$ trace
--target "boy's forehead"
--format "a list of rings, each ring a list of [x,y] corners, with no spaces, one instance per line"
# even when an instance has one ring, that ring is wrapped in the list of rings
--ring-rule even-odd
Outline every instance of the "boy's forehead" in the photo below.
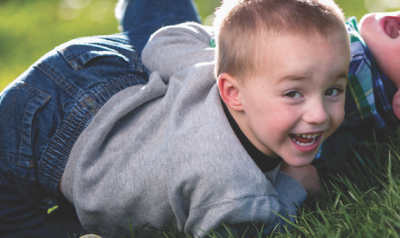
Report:
[[[346,49],[350,50],[350,45],[347,34],[340,39],[333,39],[325,36],[321,34],[316,33],[308,35],[298,34],[294,34],[286,33],[288,34],[275,35],[271,35],[268,37],[260,37],[257,41],[255,53],[256,61],[258,63],[265,63],[265,59],[273,57],[282,54],[282,50],[288,47],[290,48],[285,57],[289,58],[297,55],[295,54],[290,54],[290,49],[294,50],[294,49],[302,47],[307,47],[312,48],[313,51],[319,51],[321,48],[313,46],[320,45],[332,45],[332,47],[326,47],[327,50],[335,51],[337,48],[333,46],[340,46]]]
[[[284,41],[285,42],[297,41],[300,39],[304,39],[311,44],[320,43],[333,44],[338,42],[343,43],[347,46],[351,45],[350,44],[347,31],[344,27],[341,33],[336,32],[331,34],[326,34],[316,31],[311,30],[306,32],[301,31],[295,32],[296,31],[275,30],[265,29],[264,27],[260,27],[258,34],[254,34],[256,45],[266,51],[269,48],[275,48],[268,46],[272,46],[278,42]]]
[[[255,51],[256,72],[265,72],[267,69],[269,74],[279,75],[282,81],[300,81],[312,74],[315,69],[319,67],[328,67],[333,66],[336,60],[341,60],[345,63],[350,61],[350,52],[348,38],[334,42],[318,35],[311,36],[293,35],[289,35],[283,36],[276,36],[273,40],[265,41],[260,40],[258,49]],[[347,72],[340,70],[336,73],[338,77],[347,77]],[[348,70],[348,64],[344,69]],[[320,58],[325,60],[317,60]]]

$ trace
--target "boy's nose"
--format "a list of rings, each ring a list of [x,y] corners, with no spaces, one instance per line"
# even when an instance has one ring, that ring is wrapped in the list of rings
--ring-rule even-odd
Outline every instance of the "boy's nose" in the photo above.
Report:
[[[304,113],[303,118],[303,120],[308,123],[313,124],[322,124],[326,122],[328,120],[329,116],[325,106],[322,100],[315,100],[314,102],[309,104],[306,110],[308,110]]]

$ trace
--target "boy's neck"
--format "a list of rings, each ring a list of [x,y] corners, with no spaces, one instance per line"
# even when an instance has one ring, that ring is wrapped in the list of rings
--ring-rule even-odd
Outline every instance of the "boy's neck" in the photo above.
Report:
[[[264,172],[268,172],[274,169],[278,166],[282,159],[279,157],[273,158],[266,155],[256,148],[245,135],[230,112],[228,108],[222,100],[221,99],[221,103],[223,107],[224,111],[225,114],[231,126],[237,137],[249,155],[260,169],[260,170]]]

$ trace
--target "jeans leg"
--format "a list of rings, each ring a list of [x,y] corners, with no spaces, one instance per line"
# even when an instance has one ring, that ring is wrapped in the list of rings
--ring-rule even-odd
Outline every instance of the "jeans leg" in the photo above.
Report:
[[[201,23],[200,18],[198,14],[193,0],[119,0],[116,10],[116,14],[124,31],[126,31],[131,41],[131,45],[135,46],[140,53],[150,36],[152,34],[161,27],[189,21]]]
[[[119,1],[115,10],[116,16],[125,32],[157,19],[163,19],[162,24],[163,26],[177,24],[188,21],[192,21],[201,23],[200,17],[199,17],[195,3],[191,0],[119,0]]]

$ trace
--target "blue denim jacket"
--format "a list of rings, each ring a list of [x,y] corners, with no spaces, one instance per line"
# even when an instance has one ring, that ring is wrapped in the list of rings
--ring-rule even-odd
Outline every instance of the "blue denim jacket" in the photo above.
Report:
[[[0,237],[8,233],[39,226],[47,216],[47,209],[56,205],[61,195],[59,191],[59,183],[71,149],[81,132],[85,129],[102,106],[116,93],[130,86],[147,83],[148,74],[140,59],[140,53],[151,34],[162,26],[180,23],[186,21],[200,21],[191,0],[121,0],[119,6],[122,14],[121,23],[128,32],[113,35],[79,38],[57,47],[45,55],[3,90],[0,96]]]
[[[24,224],[10,220],[10,224],[5,222],[10,217],[15,217],[19,214],[24,214],[24,221],[29,223],[34,221],[28,218],[36,216],[39,211],[33,211],[35,206],[44,211],[57,203],[56,197],[60,195],[58,188],[61,177],[71,149],[79,134],[83,131],[105,102],[118,92],[130,86],[146,83],[147,76],[139,59],[139,52],[129,45],[129,40],[126,34],[119,34],[110,36],[82,38],[67,43],[58,47],[44,56],[5,89],[0,96],[0,134],[0,168],[1,184],[0,211],[1,228],[18,229]]]

